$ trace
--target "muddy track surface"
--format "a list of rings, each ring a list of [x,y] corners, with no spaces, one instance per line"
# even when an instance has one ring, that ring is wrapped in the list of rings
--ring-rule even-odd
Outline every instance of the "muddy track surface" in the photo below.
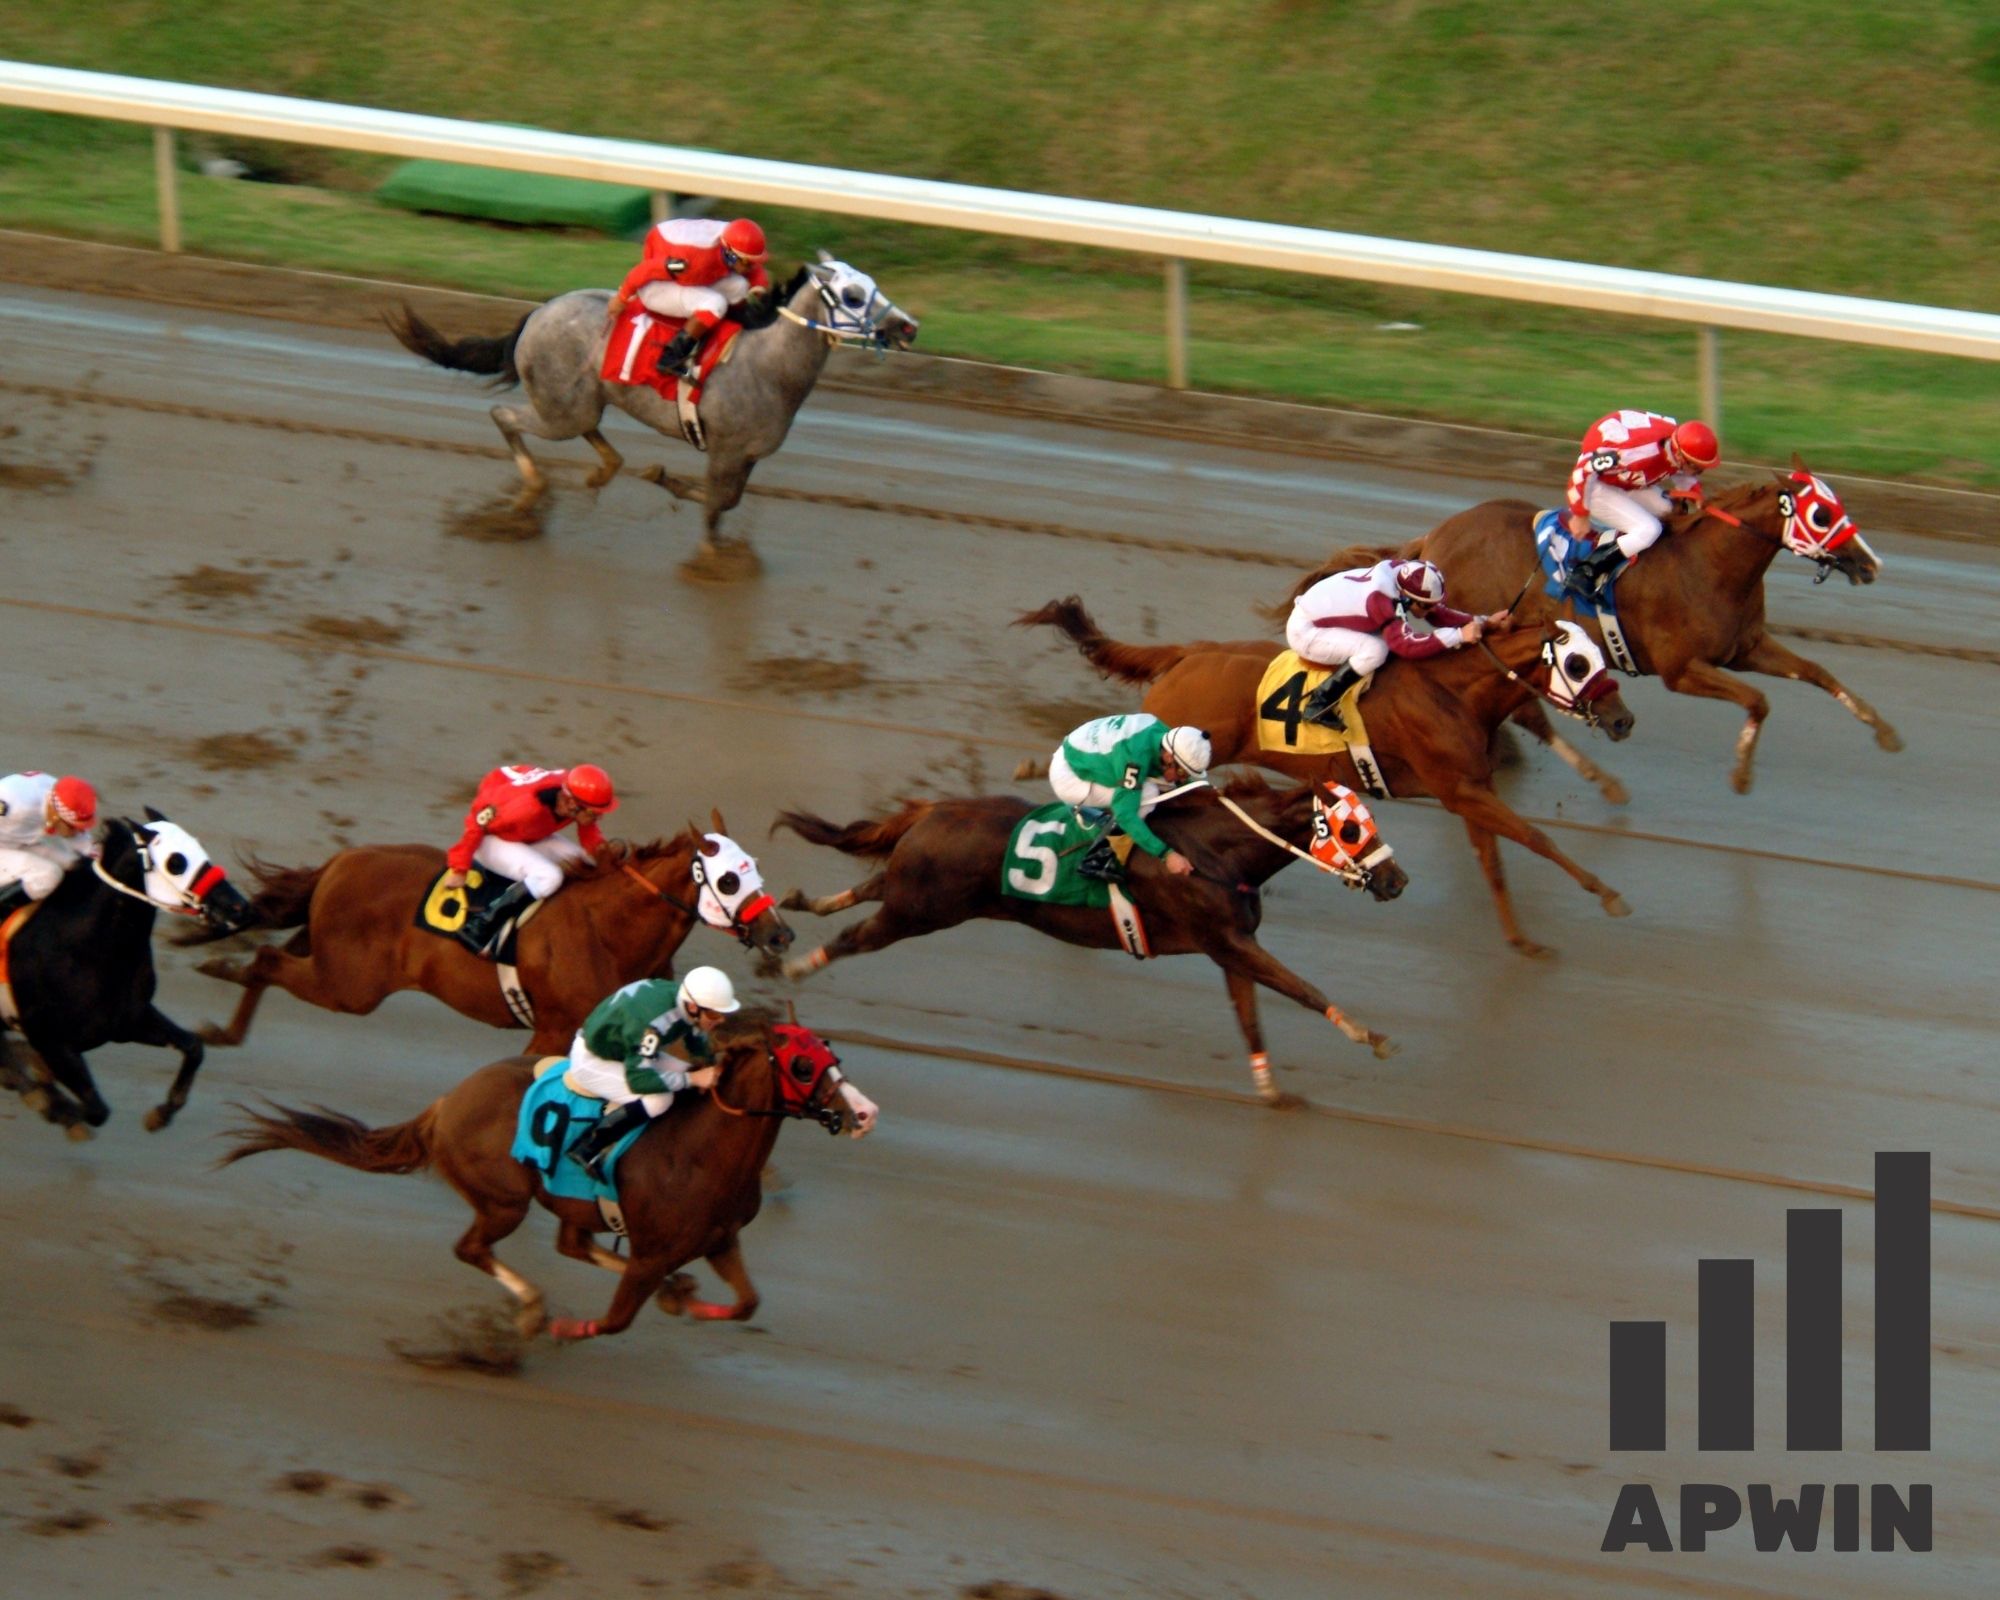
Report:
[[[1504,947],[1461,825],[1432,803],[1380,808],[1412,887],[1390,906],[1284,874],[1267,896],[1262,942],[1403,1051],[1384,1063],[1272,994],[1261,1015],[1290,1113],[1254,1104],[1224,984],[1200,957],[1138,963],[985,922],[910,940],[780,992],[723,936],[698,932],[679,959],[722,964],[752,996],[795,1000],[885,1112],[863,1144],[792,1128],[744,1251],[764,1304],[747,1326],[697,1325],[648,1312],[625,1336],[572,1348],[518,1337],[504,1292],[453,1258],[465,1208],[433,1179],[369,1176],[287,1153],[212,1170],[236,1103],[325,1104],[376,1125],[408,1119],[466,1072],[519,1046],[412,994],[353,1017],[270,996],[245,1048],[211,1050],[186,1112],[157,1136],[140,1127],[174,1061],[136,1045],[94,1054],[113,1120],[75,1144],[1,1096],[0,1571],[18,1594],[729,1595],[1094,1600],[1101,1596],[1813,1596],[1917,1596],[1982,1594],[2000,1546],[2000,1374],[1990,1357],[2000,1270],[2000,1020],[1984,970],[2000,929],[1989,793],[1999,717],[1985,692],[2000,559],[1870,528],[1889,565],[1872,590],[1814,588],[1803,565],[1773,570],[1773,611],[1904,733],[1893,756],[1815,690],[1777,682],[1754,792],[1728,791],[1734,709],[1633,687],[1634,738],[1588,748],[1632,790],[1622,807],[1536,751],[1503,773],[1505,796],[1632,903],[1615,922],[1549,864],[1502,847],[1523,921],[1559,954],[1533,962]],[[782,807],[849,821],[913,797],[997,791],[1079,720],[1130,704],[1058,640],[1005,619],[1073,591],[1119,636],[1152,641],[1250,632],[1253,607],[1338,543],[1401,539],[1514,482],[1459,482],[827,393],[815,396],[738,516],[763,576],[729,585],[678,577],[700,521],[650,481],[581,488],[585,450],[540,445],[557,487],[523,520],[481,394],[365,334],[32,293],[1,296],[0,527],[13,763],[87,771],[115,811],[163,808],[225,859],[314,863],[348,842],[450,841],[479,771],[496,760],[601,760],[621,787],[620,832],[650,837],[719,806],[776,891],[845,889],[871,866],[766,829]],[[1796,1482],[1933,1482],[1938,1549],[1927,1557],[1759,1556],[1741,1528],[1687,1559],[1598,1552],[1620,1483]],[[1874,1150],[1932,1150],[1932,1452],[1922,1458],[1868,1450]],[[1838,1208],[1847,1234],[1847,1456],[1800,1458],[1783,1450],[1786,1209]],[[1726,1459],[1697,1453],[1697,1260],[1757,1259],[1757,1451]],[[1669,1452],[1640,1460],[1605,1448],[1606,1323],[1669,1322]],[[499,1247],[564,1316],[600,1315],[610,1275],[556,1256],[540,1216]],[[162,1006],[187,1024],[226,1014],[237,995],[161,941]],[[693,454],[614,425],[630,467],[687,483]],[[803,949],[843,923],[794,914]]]

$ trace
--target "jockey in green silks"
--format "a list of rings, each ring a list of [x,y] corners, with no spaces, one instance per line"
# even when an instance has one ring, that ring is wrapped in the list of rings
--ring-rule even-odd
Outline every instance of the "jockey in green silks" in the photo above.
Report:
[[[1133,845],[1162,860],[1171,874],[1186,875],[1194,870],[1188,859],[1155,834],[1143,819],[1163,792],[1206,774],[1213,755],[1207,733],[1191,726],[1170,727],[1148,713],[1131,713],[1098,718],[1073,730],[1050,761],[1049,780],[1057,799],[1074,808],[1089,806],[1109,808],[1115,829],[1096,841],[1078,864],[1079,874],[1103,881],[1122,881],[1125,860]]]

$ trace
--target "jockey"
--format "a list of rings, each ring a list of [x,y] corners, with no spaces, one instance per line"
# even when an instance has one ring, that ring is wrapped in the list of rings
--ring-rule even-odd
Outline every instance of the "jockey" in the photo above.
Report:
[[[665,1112],[681,1089],[709,1090],[718,1078],[709,1031],[739,1006],[729,977],[717,968],[706,966],[691,969],[682,981],[658,977],[626,984],[592,1009],[574,1039],[564,1082],[574,1092],[606,1100],[611,1107],[569,1152],[598,1182],[605,1182],[601,1159],[624,1134]],[[664,1054],[695,1067],[692,1071],[660,1070]]]
[[[1077,865],[1081,876],[1111,882],[1124,880],[1124,862],[1133,844],[1163,860],[1170,874],[1187,875],[1193,871],[1191,862],[1152,831],[1142,818],[1157,802],[1164,789],[1177,787],[1206,773],[1213,755],[1207,733],[1191,726],[1170,727],[1148,713],[1131,713],[1098,718],[1072,731],[1050,761],[1049,780],[1057,799],[1072,807],[1108,807],[1114,824],[1094,842]]]
[[[564,863],[598,856],[606,842],[596,820],[618,806],[610,777],[596,765],[582,764],[566,770],[504,765],[488,773],[477,789],[461,839],[448,851],[444,887],[461,888],[475,862],[516,881],[483,911],[470,914],[462,931],[467,942],[481,949],[514,909],[530,899],[545,900],[563,886]],[[575,842],[559,835],[572,821],[578,829]]]
[[[1595,589],[1620,561],[1633,559],[1659,539],[1673,496],[1699,497],[1699,475],[1719,461],[1719,444],[1714,430],[1699,419],[1678,424],[1672,417],[1623,409],[1598,420],[1586,433],[1567,487],[1568,529],[1578,539],[1589,536],[1592,517],[1619,531],[1616,538],[1593,550],[1571,570]]]
[[[1423,659],[1479,641],[1485,628],[1503,626],[1506,612],[1477,617],[1442,605],[1446,585],[1441,570],[1429,561],[1388,559],[1369,567],[1343,571],[1321,579],[1296,595],[1286,629],[1287,644],[1308,664],[1338,669],[1301,706],[1306,720],[1345,731],[1337,704],[1348,689],[1383,665],[1391,654],[1408,659]]]
[[[769,288],[764,233],[756,222],[743,217],[725,224],[711,219],[671,218],[655,225],[647,234],[641,263],[630,272],[609,304],[609,317],[614,323],[634,297],[660,317],[687,319],[684,327],[662,351],[657,368],[664,375],[693,376],[700,344],[736,304]]]
[[[56,889],[69,868],[99,853],[89,833],[96,819],[97,797],[92,787],[81,778],[29,771],[0,778],[0,917],[27,903],[44,900]]]

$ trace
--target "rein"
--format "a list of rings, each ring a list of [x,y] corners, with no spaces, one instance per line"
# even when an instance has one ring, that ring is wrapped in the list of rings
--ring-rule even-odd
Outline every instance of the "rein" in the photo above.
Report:
[[[171,915],[197,917],[201,914],[198,909],[190,907],[175,907],[163,905],[141,890],[136,890],[117,879],[106,870],[98,857],[92,856],[91,861],[92,871],[100,881],[118,893]]]
[[[628,862],[620,862],[619,869],[649,894],[687,915],[693,922],[710,925],[696,906],[681,901],[648,879]],[[737,919],[734,910],[729,910],[730,920],[728,930],[745,946],[749,946],[751,935],[748,926]]]
[[[1324,862],[1261,825],[1221,789],[1214,789],[1217,800],[1253,833],[1323,872],[1359,882],[1362,875],[1357,871],[1345,871],[1340,867]]]
[[[781,305],[778,309],[780,315],[807,330],[822,335],[830,346],[846,343],[871,344],[881,349],[886,349],[886,343],[876,330],[864,327],[849,328],[823,322],[799,314],[788,305]]]
[[[1581,715],[1573,706],[1565,706],[1553,696],[1533,682],[1531,678],[1524,676],[1501,661],[1482,636],[1478,643],[1482,651],[1506,679],[1524,688],[1563,715]]]
[[[748,1117],[775,1118],[780,1119],[819,1115],[822,1108],[815,1108],[803,1113],[795,1113],[787,1110],[732,1106],[723,1097],[721,1090],[722,1079],[719,1075],[715,1084],[707,1091],[712,1102],[728,1116],[739,1118]],[[828,1067],[826,1078],[836,1090],[843,1080],[837,1067]]]

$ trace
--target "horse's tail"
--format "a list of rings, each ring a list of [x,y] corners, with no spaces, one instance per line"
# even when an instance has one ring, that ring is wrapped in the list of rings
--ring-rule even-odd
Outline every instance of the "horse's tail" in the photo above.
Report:
[[[1104,675],[1139,684],[1151,683],[1189,654],[1189,645],[1142,646],[1115,641],[1103,634],[1076,595],[1049,602],[1037,610],[1014,618],[1014,626],[1051,625],[1076,645],[1081,654]]]
[[[1340,572],[1375,566],[1380,561],[1409,554],[1409,547],[1354,545],[1336,551],[1319,567],[1298,580],[1281,602],[1252,608],[1268,622],[1281,625],[1288,620],[1294,602],[1312,586]]]
[[[244,863],[258,884],[257,892],[250,897],[244,920],[236,928],[217,928],[203,925],[175,935],[172,942],[180,946],[197,946],[223,939],[234,933],[295,928],[305,925],[316,888],[328,864],[308,868],[278,866],[253,857]]]
[[[848,854],[877,857],[889,855],[903,836],[932,809],[933,802],[909,801],[899,811],[885,819],[860,821],[843,826],[809,813],[794,811],[782,811],[771,828],[773,833],[781,827],[791,830],[809,842],[834,848]]]
[[[322,1107],[309,1110],[273,1105],[268,1113],[236,1105],[249,1121],[227,1133],[232,1145],[215,1165],[226,1166],[254,1154],[283,1149],[300,1150],[365,1172],[407,1174],[422,1170],[431,1163],[438,1103],[434,1103],[413,1120],[374,1129],[355,1119]]]
[[[449,339],[421,318],[406,302],[396,311],[383,312],[383,320],[397,340],[414,353],[444,368],[493,377],[492,388],[506,388],[518,383],[520,378],[515,362],[515,350],[529,316],[524,316],[508,336]]]

